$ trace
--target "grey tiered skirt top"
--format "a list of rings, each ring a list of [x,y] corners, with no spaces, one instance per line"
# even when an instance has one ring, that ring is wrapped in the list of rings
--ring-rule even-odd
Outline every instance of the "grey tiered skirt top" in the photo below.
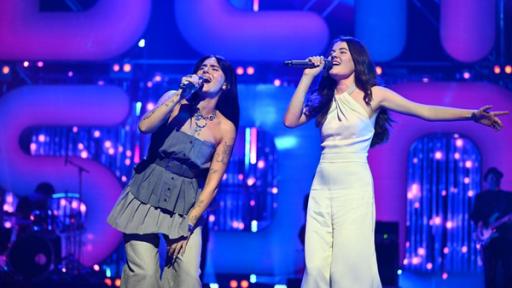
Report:
[[[121,232],[128,234],[138,234],[161,233],[165,234],[171,238],[177,238],[188,234],[188,223],[187,214],[194,204],[200,192],[215,149],[215,145],[175,129],[166,135],[165,141],[160,141],[159,147],[152,160],[144,160],[135,168],[134,175],[116,203],[108,218],[108,223]],[[156,141],[152,137],[152,144]]]

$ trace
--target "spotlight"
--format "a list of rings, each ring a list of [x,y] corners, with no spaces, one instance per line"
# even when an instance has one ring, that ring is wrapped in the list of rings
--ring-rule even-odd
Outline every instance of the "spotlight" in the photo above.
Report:
[[[246,69],[246,73],[249,75],[253,75],[255,72],[255,70],[253,66],[248,66]]]
[[[247,177],[247,181],[246,181],[248,186],[253,186],[256,182],[256,178],[252,176],[251,175],[248,179]]]
[[[132,65],[128,63],[124,63],[126,64],[123,64],[123,71],[127,73],[130,72],[131,72],[132,68]]]
[[[501,67],[498,65],[494,65],[493,70],[494,73],[496,74],[500,74],[501,72]]]
[[[232,288],[237,288],[238,286],[238,281],[234,280],[231,280],[229,283],[229,287]]]
[[[236,69],[236,74],[239,75],[243,75],[244,73],[244,68],[240,66],[239,65]]]
[[[2,74],[6,75],[10,73],[10,67],[6,65],[5,64],[2,68]]]
[[[84,151],[80,152],[80,157],[83,159],[87,159],[88,156],[89,158],[89,152],[88,154],[87,150],[82,150]]]
[[[162,77],[158,72],[153,78],[153,82],[160,82],[162,81]]]
[[[510,65],[506,65],[504,68],[505,73],[507,74],[511,74],[512,72],[512,66]]]
[[[153,110],[155,108],[155,104],[152,102],[148,102],[146,105],[146,110],[149,111]]]
[[[376,66],[375,69],[377,75],[381,75],[383,72],[383,70],[381,66]]]

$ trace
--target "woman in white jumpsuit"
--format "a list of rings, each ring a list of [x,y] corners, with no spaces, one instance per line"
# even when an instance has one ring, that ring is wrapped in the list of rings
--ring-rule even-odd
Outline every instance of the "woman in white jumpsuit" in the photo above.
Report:
[[[348,37],[341,37],[334,40],[329,53],[329,60],[332,65],[323,75],[316,91],[305,101],[306,95],[314,78],[324,70],[325,62],[323,57],[315,56],[307,59],[316,67],[305,69],[284,117],[284,124],[292,129],[315,117],[322,136],[322,150],[321,157],[311,189],[307,214],[305,247],[306,269],[302,284],[306,288],[360,288],[381,287],[376,261],[374,241],[375,211],[373,185],[373,180],[367,161],[367,153],[370,147],[387,139],[389,122],[388,109],[433,121],[454,120],[470,120],[499,130],[503,125],[497,117],[508,112],[491,112],[489,105],[477,110],[461,109],[418,104],[404,98],[391,90],[377,85],[376,80],[375,69],[364,46],[356,39]]]

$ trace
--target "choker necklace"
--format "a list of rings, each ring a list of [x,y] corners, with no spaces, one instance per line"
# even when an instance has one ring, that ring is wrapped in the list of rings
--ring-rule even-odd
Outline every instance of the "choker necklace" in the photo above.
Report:
[[[202,115],[199,110],[193,115],[195,127],[194,128],[194,133],[198,134],[201,130],[207,126],[208,122],[210,122],[216,119],[216,110],[211,114],[206,116]]]

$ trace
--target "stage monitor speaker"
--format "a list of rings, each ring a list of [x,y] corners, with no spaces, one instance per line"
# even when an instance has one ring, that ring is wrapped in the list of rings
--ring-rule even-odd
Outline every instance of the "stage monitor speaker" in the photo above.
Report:
[[[398,276],[397,272],[399,268],[399,227],[398,222],[387,222],[377,221],[375,229],[375,240],[377,261],[380,278],[383,286],[394,286],[398,287]]]

